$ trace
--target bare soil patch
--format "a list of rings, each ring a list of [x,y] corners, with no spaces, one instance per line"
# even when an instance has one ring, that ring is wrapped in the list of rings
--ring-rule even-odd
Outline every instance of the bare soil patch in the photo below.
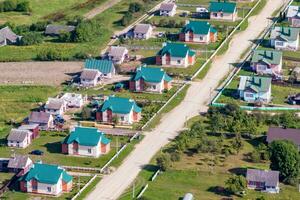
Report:
[[[0,63],[0,84],[7,84],[14,85],[12,84],[43,85],[48,85],[55,86],[59,85],[64,82],[70,80],[75,76],[79,74],[83,67],[83,62],[8,62],[6,63]]]

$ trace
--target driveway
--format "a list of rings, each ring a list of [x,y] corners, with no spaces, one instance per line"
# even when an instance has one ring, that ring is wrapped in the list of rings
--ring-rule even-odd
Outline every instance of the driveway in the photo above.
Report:
[[[224,55],[215,59],[206,77],[201,81],[192,83],[183,102],[178,106],[162,118],[161,122],[153,131],[146,133],[144,138],[136,147],[117,170],[111,174],[103,177],[103,178],[96,186],[95,190],[89,194],[86,199],[91,200],[99,199],[100,200],[112,200],[116,199],[130,186],[144,166],[149,163],[152,157],[164,146],[179,134],[179,132],[184,126],[186,119],[197,115],[201,112],[207,111],[207,103],[210,99],[210,91],[213,89],[218,87],[219,82],[229,71],[229,64],[238,62],[241,54],[243,52],[252,44],[250,41],[259,37],[259,35],[267,26],[269,22],[269,18],[273,12],[282,7],[284,1],[280,0],[268,0],[267,4],[260,13],[249,20],[249,25],[248,29],[234,36],[229,49]]]

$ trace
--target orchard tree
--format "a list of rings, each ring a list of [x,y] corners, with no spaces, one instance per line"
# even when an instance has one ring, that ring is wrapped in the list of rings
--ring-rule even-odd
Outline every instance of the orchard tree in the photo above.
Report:
[[[246,187],[246,180],[244,176],[238,175],[234,175],[230,177],[226,180],[225,184],[226,186],[226,190],[234,194],[236,194],[236,193],[244,191]]]
[[[171,165],[171,159],[169,154],[164,154],[160,155],[160,156],[156,158],[156,162],[159,168],[163,171],[167,171]]]
[[[285,182],[289,182],[298,177],[299,173],[300,165],[300,158],[298,150],[296,146],[291,142],[289,141],[280,140],[276,141],[273,141],[270,145],[270,162],[271,160],[270,168],[273,170],[278,170],[280,173],[280,178]]]

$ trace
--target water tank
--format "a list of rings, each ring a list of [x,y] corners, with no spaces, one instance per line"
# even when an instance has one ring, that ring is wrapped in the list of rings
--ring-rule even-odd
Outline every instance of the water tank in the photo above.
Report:
[[[193,200],[194,199],[193,194],[189,193],[186,193],[183,198],[182,200]]]

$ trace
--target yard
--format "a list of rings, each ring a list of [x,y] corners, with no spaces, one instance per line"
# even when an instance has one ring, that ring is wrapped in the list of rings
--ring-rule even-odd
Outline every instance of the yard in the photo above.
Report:
[[[44,196],[40,196],[32,194],[24,193],[17,191],[13,190],[6,192],[2,198],[8,200],[22,200],[26,199],[27,200],[37,198],[44,199],[48,199],[67,200],[72,199],[72,197],[92,178],[89,176],[83,176],[77,177],[79,176],[73,176],[73,187],[70,193],[63,193],[62,195],[58,197]]]
[[[29,155],[34,160],[41,160],[46,163],[55,164],[66,166],[77,166],[88,167],[101,168],[108,160],[112,158],[115,153],[128,141],[128,137],[115,136],[111,136],[107,135],[108,138],[112,139],[111,144],[111,149],[108,154],[101,156],[98,158],[85,157],[75,156],[69,156],[61,153],[61,143],[68,133],[64,132],[42,132],[40,137],[34,140],[30,146],[25,149],[14,149],[3,146],[0,147],[0,157],[10,157],[13,150],[15,153],[24,154],[28,154],[32,151],[37,149],[44,152],[44,156]],[[125,156],[121,155],[125,152],[121,152],[119,159],[123,159]]]

